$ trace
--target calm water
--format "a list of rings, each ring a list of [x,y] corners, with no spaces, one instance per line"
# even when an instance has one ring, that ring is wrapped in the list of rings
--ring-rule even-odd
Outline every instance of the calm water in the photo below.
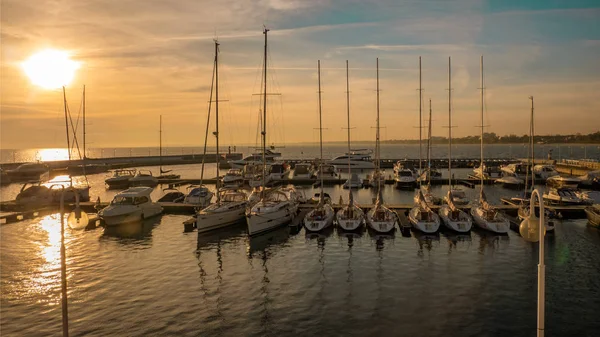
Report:
[[[554,159],[582,159],[586,158],[600,160],[600,145],[596,144],[585,145],[581,144],[566,145],[554,144],[542,144],[535,147],[536,158],[547,158],[548,151],[552,150]],[[35,161],[40,160],[44,161],[61,159],[65,160],[69,158],[66,149],[28,149],[22,150],[0,149],[0,163]],[[149,156],[159,155],[159,147],[144,147],[140,148],[94,148],[86,150],[89,158],[102,158],[136,156]],[[528,149],[526,144],[515,144],[511,145],[498,144],[485,146],[485,157],[490,158],[526,158]],[[419,158],[419,146],[411,144],[382,144],[380,156],[384,159]],[[279,149],[284,159],[313,159],[319,157],[319,149],[318,144],[291,144]],[[480,158],[480,148],[478,144],[454,144],[453,149],[453,158]],[[203,154],[203,147],[170,147],[163,149],[163,155]],[[344,154],[347,150],[347,145],[343,143],[324,144],[324,158],[331,158]],[[446,158],[448,151],[447,145],[432,145],[432,158]],[[231,146],[231,150],[248,154],[254,152],[254,147],[242,146]],[[352,143],[353,148],[361,148],[374,149],[374,142],[364,143]],[[220,148],[222,152],[228,152],[229,146],[225,145]],[[207,151],[215,153],[215,147],[209,147]],[[423,148],[423,156],[426,156],[426,147],[424,143]],[[74,158],[79,158],[76,150],[73,154]]]
[[[377,236],[369,232],[348,236],[333,230],[316,236],[286,228],[254,238],[248,238],[244,224],[212,233],[182,233],[185,216],[165,215],[117,231],[100,228],[88,231],[66,230],[70,327],[72,335],[101,336],[113,335],[130,336],[171,335],[194,336],[308,336],[322,335],[489,336],[531,336],[535,334],[537,244],[528,243],[512,232],[507,236],[497,236],[477,231],[465,236],[446,234],[424,237],[414,233],[404,238],[398,231],[392,236]],[[46,336],[61,334],[60,279],[60,226],[56,215],[0,226],[1,292],[0,320],[2,336]],[[598,312],[600,308],[600,231],[586,226],[586,220],[564,220],[557,224],[556,233],[546,238],[547,290],[547,336],[595,336],[600,327]],[[91,195],[107,199],[115,193],[102,188],[103,175],[89,176],[92,187]],[[387,185],[383,195],[388,202],[410,202],[413,193],[398,191]],[[486,185],[488,196],[496,202],[500,196],[516,193]],[[369,202],[375,193],[367,189],[357,192],[358,202]],[[14,198],[18,184],[2,188],[2,198]],[[183,175],[197,176],[198,167],[192,165],[176,170]],[[336,199],[347,192],[338,187],[326,189]],[[158,187],[153,194],[156,198],[163,193]],[[477,190],[466,189],[474,197]],[[463,170],[456,173],[462,177],[467,171]],[[307,196],[315,191],[306,189]]]

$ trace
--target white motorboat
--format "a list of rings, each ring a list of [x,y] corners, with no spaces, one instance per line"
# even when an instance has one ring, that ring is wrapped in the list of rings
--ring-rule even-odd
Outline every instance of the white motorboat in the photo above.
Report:
[[[508,220],[491,205],[488,203],[483,190],[484,186],[484,176],[480,175],[480,197],[477,205],[471,207],[470,213],[476,225],[483,229],[496,233],[507,234],[510,227],[510,224]],[[484,96],[483,58],[481,55],[480,67],[481,77],[480,88],[481,92],[480,129],[480,163],[484,163],[483,149],[484,121],[484,107],[485,103]]]
[[[328,164],[323,163],[322,165],[318,165],[320,166],[316,173],[316,177],[317,179],[326,178],[324,179],[330,178],[334,178],[338,176],[336,169],[334,165]]]
[[[289,175],[290,171],[290,166],[286,163],[274,163],[270,165],[269,172],[269,180],[278,180],[287,179]]]
[[[528,165],[524,163],[518,162],[520,163],[512,163],[501,167],[501,171],[503,171],[509,173],[512,175],[524,176],[528,174]]]
[[[228,161],[232,168],[243,169],[247,164],[252,164],[262,166],[263,160],[263,152],[258,151],[247,156],[242,159]],[[275,163],[275,159],[281,157],[281,153],[272,151],[269,149],[265,149],[264,154],[265,160],[267,164]]]
[[[64,201],[70,203],[74,203],[77,199],[81,202],[86,202],[90,200],[90,185],[79,183],[72,180],[70,176],[58,176],[44,183],[38,182],[24,184],[15,199],[16,205],[25,206],[42,206],[60,203],[64,187]]]
[[[417,180],[416,179],[413,171],[407,168],[401,168],[395,171],[395,178],[394,178],[396,189],[403,189],[414,190],[417,184]]]
[[[362,181],[356,173],[352,173],[349,179],[347,179],[343,186],[344,189],[353,189],[360,188],[363,186],[363,182]]]
[[[594,227],[600,227],[600,204],[595,204],[597,205],[590,206],[585,208],[585,212],[588,219],[589,224]]]
[[[547,180],[548,178],[559,175],[559,173],[558,173],[553,165],[536,165],[533,167],[533,171],[536,177],[534,178]]]
[[[495,182],[504,186],[502,187],[515,189],[520,188],[524,185],[525,181],[521,178],[517,176],[517,174],[510,171],[506,171],[503,169],[502,173],[502,177],[497,179]]]
[[[244,221],[246,212],[246,208],[249,202],[248,197],[245,192],[236,190],[223,190],[220,191],[216,202],[199,211],[196,216],[196,225],[198,232],[204,232],[228,226]]]
[[[447,201],[447,203],[441,206],[438,213],[444,225],[448,228],[454,231],[459,232],[467,232],[471,230],[472,224],[472,220],[470,216],[465,212],[458,208],[454,202],[450,191],[449,191],[445,198]]]
[[[571,188],[564,187],[560,188],[551,188],[543,193],[543,199],[546,204],[553,205],[589,205],[590,201],[582,199],[578,194],[576,190]]]
[[[377,59],[377,73],[376,90],[377,94],[376,125],[376,138],[375,161],[376,167],[371,182],[377,189],[377,198],[373,207],[367,212],[366,219],[368,226],[377,232],[386,233],[393,231],[398,223],[398,218],[397,214],[385,206],[382,194],[382,189],[381,187],[385,180],[383,173],[380,169],[380,125],[379,102],[379,76],[378,57]]]
[[[233,186],[234,187],[238,187],[242,185],[244,181],[244,179],[243,174],[241,169],[231,169],[223,176],[222,181],[224,186],[227,187]]]
[[[119,169],[114,171],[113,170],[113,175],[105,180],[105,184],[107,185],[108,189],[127,189],[130,185],[130,179],[136,175],[137,171],[136,169]]]
[[[371,157],[373,151],[366,149],[355,149],[348,152],[344,155],[336,157],[327,163],[339,167],[350,165],[351,170],[371,170],[375,168],[375,165]]]
[[[424,233],[436,233],[439,229],[440,223],[440,219],[438,215],[431,209],[425,200],[420,190],[418,190],[415,205],[409,212],[409,220],[414,228]]]
[[[190,190],[184,199],[184,203],[189,204],[197,205],[199,208],[203,208],[209,205],[214,195],[214,193],[208,189],[208,187],[203,185],[199,186],[189,186]]]
[[[134,177],[133,177],[129,180],[130,186],[135,187],[141,186],[150,187],[154,187],[159,184],[158,183],[158,179],[157,178],[153,176],[152,172],[148,170],[138,170]]]
[[[268,231],[290,222],[296,215],[298,208],[298,201],[290,198],[289,194],[284,192],[279,189],[271,190],[262,197],[262,199],[246,212],[246,216],[249,235],[254,235]]]
[[[314,175],[313,164],[309,163],[299,163],[295,165],[293,172],[293,178],[304,179],[309,179],[313,178]]]
[[[557,188],[564,188],[562,187],[571,188],[576,188],[581,184],[582,180],[581,178],[577,177],[564,177],[559,175],[555,175],[548,178],[546,181],[547,186]]]
[[[483,178],[484,180],[494,178],[500,178],[502,175],[502,171],[500,167],[498,166],[489,165],[483,164],[483,169],[481,165],[473,169],[473,176],[478,179],[479,179]]]
[[[150,195],[153,188],[145,187],[133,187],[121,192],[116,195],[108,206],[101,210],[97,213],[107,226],[114,226],[132,222],[140,221],[144,219],[162,214],[162,207],[152,201]]]
[[[469,205],[469,200],[464,190],[455,187],[454,186],[444,198],[444,201],[447,203],[451,200],[453,204],[457,205],[458,206],[465,206]]]

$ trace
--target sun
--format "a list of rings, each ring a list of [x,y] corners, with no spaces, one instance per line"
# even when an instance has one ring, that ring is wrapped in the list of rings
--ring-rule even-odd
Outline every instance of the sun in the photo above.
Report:
[[[56,89],[68,84],[72,81],[76,70],[80,67],[80,63],[70,59],[69,53],[60,50],[48,49],[39,52],[31,56],[27,60],[22,63],[22,68],[33,84],[46,89]]]

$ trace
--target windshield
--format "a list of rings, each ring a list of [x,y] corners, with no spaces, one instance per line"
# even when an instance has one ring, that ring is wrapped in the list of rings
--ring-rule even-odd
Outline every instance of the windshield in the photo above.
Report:
[[[399,174],[400,176],[405,177],[412,177],[412,172],[408,171],[400,171]]]
[[[111,203],[111,204],[116,205],[133,205],[133,198],[129,197],[116,196]]]

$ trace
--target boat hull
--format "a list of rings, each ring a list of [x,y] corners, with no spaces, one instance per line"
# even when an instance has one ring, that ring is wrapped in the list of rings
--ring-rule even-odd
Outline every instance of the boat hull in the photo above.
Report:
[[[324,215],[320,217],[315,217],[314,213],[317,209],[314,210],[308,213],[304,219],[304,225],[307,231],[316,232],[321,231],[331,226],[333,223],[334,216],[335,214],[333,210],[330,205],[323,206],[323,211],[325,211]]]
[[[294,218],[297,210],[297,206],[289,205],[273,212],[265,213],[246,213],[246,217],[248,228],[248,235],[255,235],[269,231],[279,227],[288,223]]]
[[[439,215],[445,227],[459,233],[465,233],[470,231],[472,226],[472,221],[465,212],[461,211],[459,215],[453,214],[449,206],[445,205],[439,208]]]
[[[471,207],[471,215],[476,225],[482,229],[493,232],[499,234],[507,234],[510,227],[509,221],[500,215],[496,215],[495,220],[490,220],[485,218],[485,213],[481,207]]]
[[[420,213],[418,207],[414,207],[409,213],[408,217],[414,229],[415,229],[421,232],[430,234],[435,233],[439,230],[440,224],[440,219],[438,215],[432,212],[430,220],[423,220],[418,218]]]
[[[240,208],[228,211],[207,213],[203,214],[201,213],[197,215],[196,222],[197,231],[200,233],[222,228],[242,222],[245,218],[245,207],[240,207]]]
[[[130,185],[129,178],[125,178],[123,179],[112,179],[114,180],[107,179],[105,182],[106,186],[107,184],[108,189],[126,189],[130,187]]]

